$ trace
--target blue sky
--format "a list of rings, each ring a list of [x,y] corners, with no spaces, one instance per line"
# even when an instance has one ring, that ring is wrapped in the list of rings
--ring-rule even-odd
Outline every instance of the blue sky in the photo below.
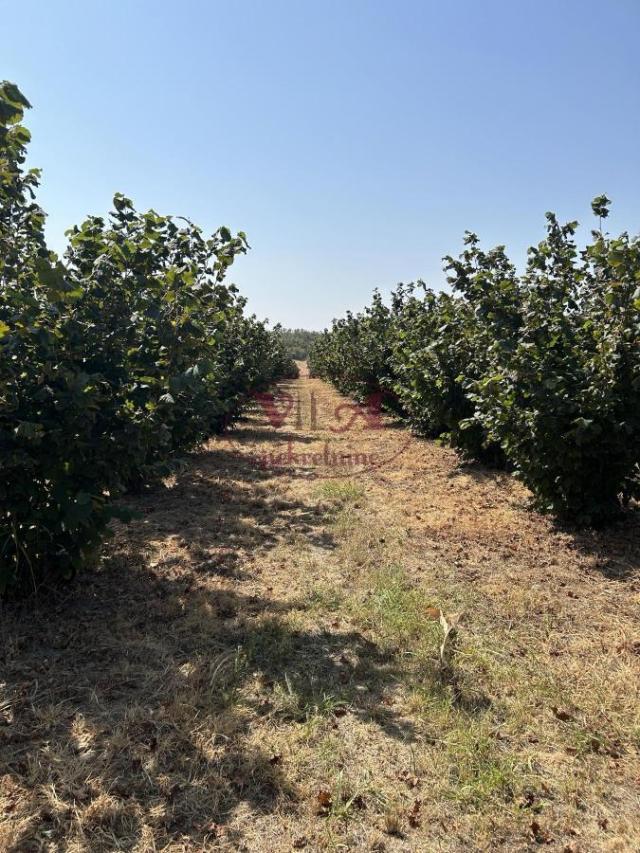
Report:
[[[435,286],[442,286],[441,256],[459,251],[464,229],[476,230],[485,245],[505,242],[515,260],[522,263],[527,246],[542,237],[546,209],[591,225],[590,199],[603,191],[615,200],[610,229],[640,231],[640,0],[452,0],[379,0],[232,2],[117,0],[110,2],[0,2],[4,33],[0,76],[17,82],[34,106],[27,120],[33,134],[30,162],[44,169],[40,201],[49,215],[48,234],[53,249],[64,247],[64,230],[90,213],[106,214],[114,191],[125,192],[141,208],[188,216],[210,231],[222,223],[246,231],[253,250],[233,267],[233,276],[258,314],[294,327],[321,328],[334,317],[367,304],[372,289],[422,277]]]

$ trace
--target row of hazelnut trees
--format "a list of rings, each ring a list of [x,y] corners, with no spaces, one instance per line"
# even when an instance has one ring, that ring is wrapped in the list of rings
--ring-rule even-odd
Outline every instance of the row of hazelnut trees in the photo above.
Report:
[[[313,348],[309,361],[313,373],[334,383],[343,392],[361,400],[384,391],[388,404],[422,435],[445,438],[466,457],[509,468],[529,486],[538,509],[579,525],[601,524],[617,517],[629,499],[638,495],[638,463],[640,459],[640,238],[624,233],[614,238],[603,232],[602,223],[609,213],[609,200],[601,195],[591,204],[600,224],[587,248],[579,252],[575,242],[576,222],[562,224],[548,212],[546,238],[529,251],[525,273],[519,275],[501,246],[484,252],[474,234],[467,233],[461,256],[444,258],[451,292],[433,292],[421,284],[397,287],[388,308],[377,292],[366,311],[334,322]]]
[[[171,459],[231,424],[250,395],[295,370],[278,333],[245,312],[245,300],[223,279],[234,258],[247,250],[245,235],[222,228],[208,238],[192,222],[135,210],[128,198],[117,194],[109,218],[91,217],[68,232],[68,246],[61,259],[47,249],[43,230],[45,215],[34,199],[40,172],[24,167],[29,134],[21,122],[28,103],[15,84],[0,84],[0,592],[12,586],[71,576],[96,555],[111,518],[125,513],[118,497],[167,472]]]

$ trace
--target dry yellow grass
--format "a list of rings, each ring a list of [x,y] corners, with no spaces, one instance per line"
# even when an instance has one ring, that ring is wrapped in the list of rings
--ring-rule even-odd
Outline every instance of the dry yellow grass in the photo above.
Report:
[[[36,602],[2,605],[0,665],[0,850],[9,851],[376,850],[380,851],[493,850],[634,851],[640,849],[640,526],[633,515],[624,529],[576,535],[527,510],[527,492],[506,475],[459,463],[454,453],[392,425],[370,430],[359,416],[344,433],[331,430],[352,416],[338,395],[321,382],[304,377],[281,388],[295,401],[285,424],[275,428],[259,407],[228,437],[214,440],[192,457],[166,485],[134,501],[140,519],[117,530],[100,566],[73,586]],[[446,667],[440,662],[441,613],[463,613]]]

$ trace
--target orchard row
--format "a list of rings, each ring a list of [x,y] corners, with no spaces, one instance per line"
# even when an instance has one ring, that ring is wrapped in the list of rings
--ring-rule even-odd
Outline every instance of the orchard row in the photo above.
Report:
[[[40,173],[24,168],[29,132],[21,123],[28,102],[14,84],[3,83],[0,94],[0,588],[70,576],[95,556],[111,518],[123,512],[117,498],[168,472],[172,458],[232,424],[248,396],[265,389],[276,379],[297,373],[279,335],[245,312],[245,302],[233,285],[224,284],[225,273],[236,257],[247,250],[245,235],[222,228],[208,238],[192,222],[135,210],[128,198],[117,194],[109,218],[91,217],[68,232],[68,246],[61,260],[47,248],[43,229],[45,216],[34,199]]]
[[[603,232],[602,223],[609,213],[609,200],[601,195],[591,204],[600,224],[586,249],[578,251],[575,238],[577,222],[562,224],[548,212],[546,238],[529,251],[526,269],[520,276],[501,246],[483,252],[475,235],[467,232],[463,254],[445,259],[451,293],[435,293],[421,284],[397,287],[388,307],[377,292],[370,307],[358,315],[347,314],[317,341],[308,360],[313,373],[334,383],[341,392],[362,400],[383,392],[388,406],[404,417],[419,434],[446,439],[466,457],[509,468],[527,484],[539,509],[576,524],[602,524],[618,516],[625,502],[639,493],[638,464],[640,457],[640,238],[624,233],[614,238]]]

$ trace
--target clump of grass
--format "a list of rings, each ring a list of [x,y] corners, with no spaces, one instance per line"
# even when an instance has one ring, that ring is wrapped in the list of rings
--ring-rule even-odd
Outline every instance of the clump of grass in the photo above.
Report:
[[[335,694],[326,692],[316,683],[291,676],[285,672],[282,678],[274,683],[270,698],[273,715],[283,720],[307,724],[311,729],[320,721],[339,713],[344,713],[348,703]]]
[[[277,618],[270,618],[261,621],[253,630],[249,632],[244,644],[244,652],[251,663],[258,666],[265,665],[272,670],[280,664],[284,666],[294,652],[294,636],[290,628]]]
[[[383,824],[385,833],[392,836],[399,837],[403,835],[402,828],[403,830],[404,815],[402,805],[396,801],[392,801],[387,804],[383,814]]]
[[[308,595],[307,604],[308,609],[314,611],[322,613],[337,613],[343,608],[345,601],[345,595],[343,591],[335,587],[331,587],[327,585],[317,585],[312,588]]]
[[[396,565],[379,571],[372,576],[373,585],[356,607],[356,614],[367,628],[371,629],[388,645],[394,646],[403,652],[420,658],[437,656],[440,632],[439,625],[430,613],[433,603],[425,593],[411,584],[402,569]]]
[[[350,819],[355,809],[363,807],[364,801],[364,796],[365,790],[346,775],[344,770],[339,770],[333,781],[330,790],[331,805],[330,808],[330,816],[334,817],[346,822]]]
[[[319,497],[334,505],[342,506],[355,504],[363,498],[365,493],[363,486],[359,483],[347,480],[328,480],[321,484],[317,491]]]
[[[446,793],[449,797],[465,804],[480,807],[498,797],[513,800],[516,783],[515,762],[514,757],[501,748],[499,742],[492,736],[484,719],[477,720],[466,716],[458,718],[458,725],[454,728],[446,739],[446,757],[448,765],[448,788]]]

